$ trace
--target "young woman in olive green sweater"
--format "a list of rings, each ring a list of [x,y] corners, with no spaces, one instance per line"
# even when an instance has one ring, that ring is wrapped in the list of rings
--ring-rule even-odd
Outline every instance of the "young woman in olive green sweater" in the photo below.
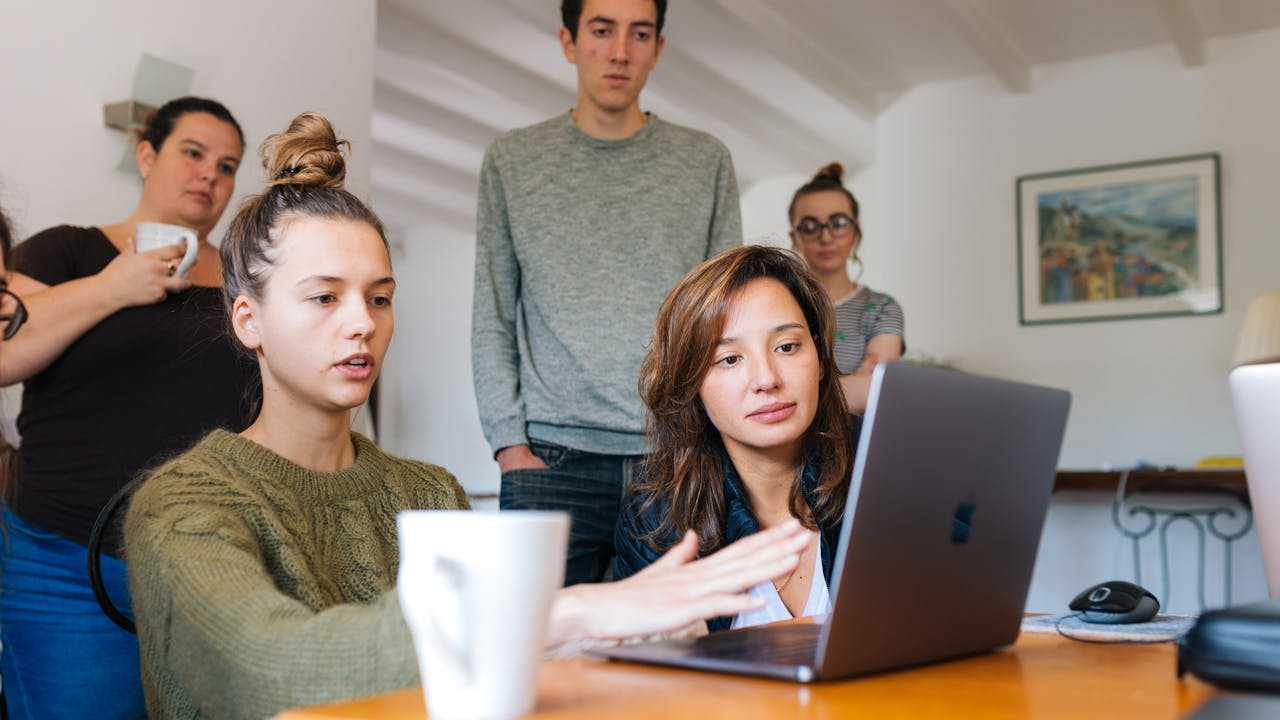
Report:
[[[137,492],[126,517],[125,537],[148,711],[153,718],[263,718],[289,707],[383,692],[419,682],[412,641],[398,607],[394,583],[398,562],[394,517],[401,509],[465,509],[467,498],[453,476],[438,466],[389,456],[349,428],[352,410],[365,402],[391,339],[395,285],[385,236],[379,218],[342,187],[344,161],[335,131],[322,116],[304,113],[262,147],[270,187],[241,207],[221,246],[226,298],[233,332],[262,368],[262,405],[256,420],[243,433],[214,432],[190,451],[155,470]],[[615,638],[678,629],[705,617],[732,615],[759,605],[743,591],[792,570],[810,535],[795,524],[757,535],[700,561],[692,534],[646,571],[618,583],[577,585],[560,591],[553,605],[548,642],[552,645],[583,638]]]

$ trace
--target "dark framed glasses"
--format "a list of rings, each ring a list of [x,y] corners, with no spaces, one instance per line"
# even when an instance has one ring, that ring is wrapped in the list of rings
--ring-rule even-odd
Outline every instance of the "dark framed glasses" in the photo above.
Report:
[[[823,230],[828,230],[833,238],[842,238],[851,233],[856,224],[855,220],[849,215],[842,213],[838,213],[829,217],[826,223],[821,222],[813,217],[804,217],[792,228],[803,241],[812,242],[820,240]]]
[[[0,275],[0,338],[7,341],[14,336],[18,330],[27,319],[27,310],[19,297],[8,290],[7,279]]]

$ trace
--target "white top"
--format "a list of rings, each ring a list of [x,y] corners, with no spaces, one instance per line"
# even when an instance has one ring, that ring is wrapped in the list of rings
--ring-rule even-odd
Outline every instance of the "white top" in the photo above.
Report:
[[[751,588],[748,594],[753,597],[765,598],[766,604],[757,609],[736,615],[731,627],[733,629],[792,619],[792,615],[785,605],[771,580],[766,580]],[[814,571],[809,594],[806,600],[801,616],[823,615],[831,612],[830,598],[821,561],[821,538],[815,555]]]

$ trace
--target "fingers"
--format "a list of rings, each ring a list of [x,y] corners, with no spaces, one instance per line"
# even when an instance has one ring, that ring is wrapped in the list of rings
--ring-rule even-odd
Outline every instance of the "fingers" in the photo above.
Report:
[[[725,616],[731,616],[763,607],[765,603],[764,598],[743,594],[717,594],[700,599],[691,605],[690,609],[694,616],[690,618],[689,622]]]
[[[173,276],[166,279],[162,284],[166,291],[175,292],[187,289],[191,285],[190,281],[185,278],[177,276]]]
[[[698,582],[689,586],[690,592],[696,596],[743,592],[758,584],[790,573],[799,564],[800,552],[792,552],[766,559],[742,562],[735,567],[702,579]]]
[[[183,258],[185,254],[185,247],[181,245],[168,245],[150,250],[139,254],[157,258],[163,261],[166,261]]]
[[[765,580],[787,573],[795,567],[806,547],[815,540],[815,534],[802,529],[798,535],[790,536],[744,556],[732,556],[728,558],[708,558],[690,567],[689,582],[697,586],[696,594],[711,592],[735,592]]]
[[[693,560],[696,555],[698,545],[696,535],[692,530],[688,530],[677,544],[664,553],[661,557],[639,574],[647,573],[651,571],[657,572],[668,569],[673,569],[684,565]]]
[[[700,562],[704,563],[715,559],[721,562],[728,562],[745,557],[749,557],[768,548],[774,547],[780,543],[785,543],[791,539],[807,536],[808,532],[795,518],[790,518],[785,522],[760,532],[747,536],[709,556]]]

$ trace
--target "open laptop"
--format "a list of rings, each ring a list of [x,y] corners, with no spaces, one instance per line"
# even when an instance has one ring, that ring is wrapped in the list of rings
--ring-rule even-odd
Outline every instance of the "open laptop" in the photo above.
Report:
[[[691,638],[602,649],[595,654],[614,659],[780,678],[802,682],[840,678],[927,663],[987,651],[1016,641],[1053,483],[1070,402],[1066,391],[931,368],[889,363],[874,371],[831,581],[832,612],[825,622],[764,625]]]

